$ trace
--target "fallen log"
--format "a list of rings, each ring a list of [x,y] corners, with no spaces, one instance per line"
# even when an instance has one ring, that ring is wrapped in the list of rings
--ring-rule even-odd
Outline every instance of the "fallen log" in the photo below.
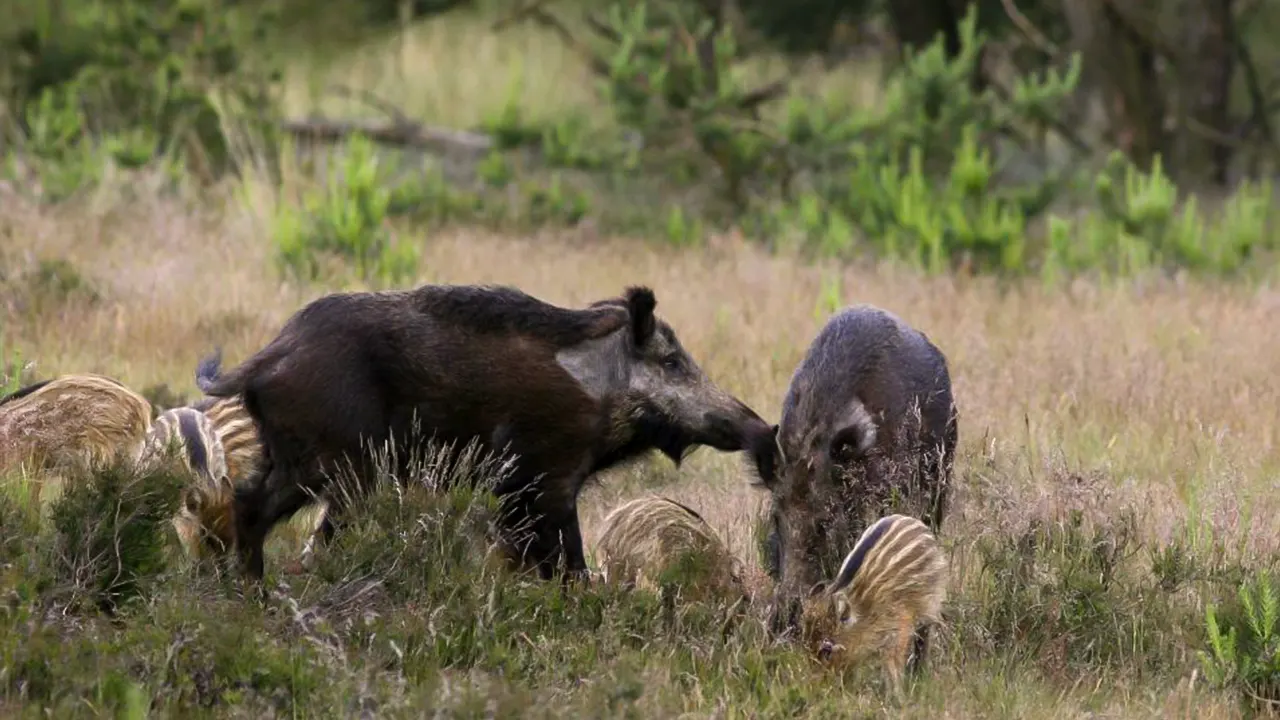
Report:
[[[495,147],[494,139],[479,133],[400,122],[394,123],[363,120],[289,119],[282,122],[281,127],[285,132],[301,138],[332,142],[342,141],[356,134],[362,135],[377,143],[394,146],[428,150],[443,154],[460,152],[477,155],[484,155]]]

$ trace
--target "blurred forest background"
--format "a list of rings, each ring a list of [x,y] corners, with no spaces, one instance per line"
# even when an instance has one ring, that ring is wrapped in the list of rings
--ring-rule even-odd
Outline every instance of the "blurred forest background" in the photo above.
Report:
[[[903,260],[933,271],[1123,275],[1145,269],[1227,275],[1270,273],[1277,243],[1270,231],[1280,94],[1280,5],[1257,0],[660,0],[584,3],[573,0],[252,1],[248,0],[7,0],[0,46],[4,171],[8,188],[58,202],[90,189],[105,173],[161,164],[184,182],[211,183],[249,169],[280,181],[284,148],[308,161],[288,166],[336,168],[302,213],[280,218],[275,239],[283,265],[306,275],[320,273],[317,255],[346,255],[373,272],[399,277],[413,265],[413,250],[377,241],[378,227],[397,215],[434,225],[460,222],[510,227],[565,225],[694,245],[710,232],[734,229],[762,242],[830,256]],[[345,137],[336,156],[313,148]]]

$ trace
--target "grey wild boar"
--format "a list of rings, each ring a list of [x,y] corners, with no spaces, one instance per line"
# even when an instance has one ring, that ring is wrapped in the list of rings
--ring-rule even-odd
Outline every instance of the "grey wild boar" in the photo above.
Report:
[[[845,559],[833,581],[816,583],[802,603],[801,624],[805,645],[830,667],[844,668],[877,658],[894,690],[899,690],[916,627],[940,622],[948,584],[948,561],[936,538],[918,518],[890,514],[869,526]]]
[[[484,450],[511,458],[513,470],[493,489],[501,500],[500,543],[508,558],[550,580],[564,555],[565,579],[587,572],[576,505],[579,491],[591,475],[656,448],[677,463],[698,445],[731,452],[762,445],[771,428],[752,409],[713,383],[683,347],[671,327],[655,315],[656,297],[647,287],[629,287],[621,297],[599,301],[581,309],[561,308],[509,287],[430,285],[407,291],[335,294],[320,298],[297,312],[267,346],[223,377],[212,367],[201,387],[214,397],[240,396],[258,425],[268,463],[259,480],[237,489],[237,545],[245,572],[254,579],[263,576],[262,544],[270,529],[324,492],[335,469],[350,468],[363,486],[376,476],[370,449],[411,442],[415,432],[456,447],[476,442]],[[339,507],[331,492],[321,538],[330,539]]]
[[[602,532],[596,547],[597,558],[606,582],[658,592],[666,577],[681,586],[682,595],[689,600],[715,599],[736,601],[746,595],[739,563],[708,523],[694,510],[676,501],[661,496],[645,496],[627,502],[613,509],[605,518]]]
[[[760,480],[772,495],[764,566],[778,584],[774,620],[776,630],[794,629],[800,599],[814,583],[835,573],[842,554],[875,518],[899,512],[920,518],[934,533],[939,533],[946,508],[958,435],[957,418],[946,359],[925,335],[883,309],[864,305],[851,307],[832,316],[812,343],[790,382],[773,442],[764,441],[753,451]],[[927,630],[919,636],[912,664],[916,668],[927,650]]]
[[[0,399],[0,471],[11,471],[23,467],[34,471],[63,470],[75,465],[94,465],[120,457],[134,462],[140,457],[151,425],[152,406],[144,397],[112,378],[93,374],[74,374],[32,384]]]

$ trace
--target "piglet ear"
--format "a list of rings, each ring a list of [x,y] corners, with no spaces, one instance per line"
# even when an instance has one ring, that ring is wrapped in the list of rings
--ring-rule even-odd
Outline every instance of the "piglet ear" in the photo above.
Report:
[[[228,498],[234,498],[236,488],[230,477],[226,474],[220,474],[217,480],[217,484],[219,488],[219,492],[224,494]]]
[[[650,288],[641,286],[627,288],[625,292],[626,305],[628,310],[633,343],[636,348],[645,346],[652,337],[656,331],[656,320],[654,312],[656,307],[656,298],[654,293]]]
[[[203,504],[203,495],[195,488],[189,488],[183,492],[181,503],[183,507],[189,512],[194,514],[199,512]]]
[[[812,598],[817,596],[824,592],[827,588],[828,583],[825,581],[818,581],[811,586],[808,592],[808,597]]]

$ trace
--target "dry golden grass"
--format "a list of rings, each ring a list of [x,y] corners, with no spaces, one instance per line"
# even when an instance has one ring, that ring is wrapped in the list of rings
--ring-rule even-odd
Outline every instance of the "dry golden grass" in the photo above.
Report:
[[[1112,500],[1093,496],[1081,502],[1123,502],[1144,508],[1143,532],[1164,539],[1182,518],[1203,519],[1216,534],[1245,540],[1254,552],[1277,549],[1275,474],[1280,464],[1280,373],[1280,335],[1272,331],[1280,292],[1158,282],[1107,287],[1079,284],[1059,293],[1026,284],[1002,289],[988,281],[925,277],[888,268],[836,270],[768,255],[734,237],[716,237],[703,251],[677,251],[619,238],[587,242],[573,235],[514,238],[460,230],[422,238],[425,270],[418,282],[509,283],[557,303],[576,305],[613,294],[630,284],[650,284],[658,294],[659,310],[711,376],[770,418],[776,418],[793,369],[826,315],[816,304],[825,283],[838,276],[844,303],[868,302],[890,309],[928,334],[948,356],[961,414],[958,518],[942,535],[957,554],[955,583],[963,586],[974,572],[963,548],[985,530],[983,518],[964,517],[964,497],[993,481],[1016,509],[997,520],[1002,526],[1073,500],[1047,473],[1055,467],[1102,473]],[[258,217],[229,202],[223,214],[153,197],[107,207],[46,209],[7,197],[0,212],[0,236],[13,239],[5,254],[10,284],[3,296],[3,345],[36,362],[39,376],[85,372],[108,374],[136,388],[162,382],[193,394],[196,360],[216,345],[224,345],[228,363],[238,362],[269,341],[292,311],[334,287],[299,287],[280,281],[271,263],[271,244]],[[703,450],[678,471],[663,460],[610,474],[584,493],[583,522],[589,547],[606,512],[620,501],[666,482],[662,492],[699,510],[759,578],[751,525],[766,498],[746,485],[741,458]],[[23,294],[23,272],[48,259],[64,259],[96,290],[99,300],[28,303]],[[1111,700],[1131,708],[1164,709],[1164,699],[1128,696],[1119,687]],[[296,543],[307,519],[298,518],[283,539]]]
[[[968,461],[989,452],[1021,455],[1034,466],[1059,453],[1069,466],[1103,470],[1158,500],[1184,503],[1226,491],[1262,511],[1280,464],[1280,378],[1275,371],[1280,335],[1270,331],[1280,300],[1278,291],[1157,283],[1104,287],[1080,283],[1061,293],[1026,285],[1002,289],[984,280],[922,277],[906,271],[822,268],[767,254],[735,238],[714,238],[706,250],[690,253],[622,239],[583,241],[573,236],[514,238],[458,230],[425,238],[421,282],[506,282],[558,303],[574,305],[616,293],[629,283],[652,285],[663,313],[711,375],[769,417],[777,417],[790,374],[827,314],[818,304],[824,282],[839,277],[844,303],[867,302],[890,309],[928,334],[948,356],[961,414],[961,455]],[[292,311],[334,287],[299,288],[275,275],[265,224],[233,208],[224,218],[170,201],[141,199],[104,210],[42,209],[9,197],[0,218],[0,232],[13,239],[7,254],[15,275],[45,259],[65,259],[102,295],[97,302],[44,303],[38,316],[24,312],[16,289],[6,300],[5,344],[37,362],[39,374],[102,372],[137,388],[161,381],[193,393],[194,363],[217,344],[225,345],[228,363],[238,362],[269,340]],[[737,494],[736,460],[705,452],[692,458],[686,476],[722,475]]]
[[[653,286],[663,315],[714,379],[775,420],[791,374],[830,309],[819,305],[825,288],[838,281],[842,302],[884,306],[928,334],[948,357],[961,417],[956,501],[940,539],[952,554],[952,594],[970,603],[985,601],[977,544],[985,536],[1012,532],[1064,508],[1086,508],[1099,518],[1118,508],[1136,508],[1144,537],[1167,542],[1187,522],[1251,556],[1280,551],[1276,485],[1280,470],[1280,334],[1273,331],[1280,292],[1186,282],[1078,283],[1064,290],[952,277],[924,277],[906,270],[805,265],[792,257],[771,256],[736,237],[714,237],[699,251],[677,250],[624,238],[598,238],[574,233],[518,238],[461,230],[422,235],[401,227],[402,238],[422,238],[421,282],[508,282],[554,302],[573,305],[612,295],[631,283]],[[219,344],[229,365],[241,361],[272,338],[288,316],[317,295],[358,285],[302,287],[281,280],[273,268],[269,221],[279,200],[275,193],[250,185],[242,198],[216,190],[194,201],[167,200],[137,182],[124,189],[113,183],[81,205],[52,209],[0,195],[0,346],[35,361],[40,377],[87,372],[107,374],[139,389],[159,382],[193,395],[195,362]],[[339,82],[399,101],[410,116],[453,127],[475,127],[515,98],[530,119],[555,119],[576,108],[607,122],[580,61],[544,31],[521,25],[496,38],[472,18],[450,14],[316,71],[312,58],[297,57],[287,98],[290,113],[305,114],[317,107],[307,86]],[[1113,673],[1044,678],[1040,669],[1004,666],[998,653],[978,664],[947,663],[945,645],[936,680],[918,695],[919,717],[1238,717],[1233,701],[1183,677],[1138,679]],[[662,459],[607,474],[585,491],[581,511],[589,556],[605,514],[625,499],[657,490],[698,510],[743,561],[755,590],[764,585],[752,527],[768,498],[747,486],[742,458],[702,450],[678,470]],[[26,277],[45,260],[66,260],[93,292],[65,295],[32,289]],[[869,104],[877,95],[872,72],[806,76],[816,92],[839,88],[846,99]],[[275,534],[270,552],[296,554],[313,519],[309,512]],[[749,68],[768,79],[784,71],[774,59]],[[1170,664],[1194,668],[1194,647],[1186,646]],[[325,112],[368,114],[349,105],[324,101]],[[881,707],[871,696],[849,711]],[[667,677],[655,665],[645,677]]]
[[[977,604],[986,599],[976,547],[983,537],[1013,533],[1064,508],[1084,508],[1100,521],[1117,508],[1135,508],[1144,537],[1167,542],[1186,522],[1250,556],[1280,552],[1277,482],[1280,472],[1280,335],[1275,330],[1280,290],[1155,281],[1102,285],[1081,282],[1055,292],[1033,283],[1005,286],[983,279],[928,277],[900,269],[817,266],[764,252],[736,237],[715,237],[696,252],[576,233],[517,238],[463,230],[425,234],[401,227],[403,239],[420,238],[424,252],[418,282],[507,282],[554,302],[575,305],[612,295],[631,283],[653,286],[663,315],[713,378],[775,420],[793,370],[830,309],[819,305],[826,286],[838,281],[842,302],[879,304],[924,331],[948,356],[961,416],[956,502],[940,538],[952,555],[952,595]],[[318,295],[358,284],[303,287],[281,280],[273,268],[269,220],[279,202],[276,193],[250,185],[242,197],[218,190],[191,201],[170,200],[131,179],[128,185],[112,183],[78,206],[43,208],[0,192],[0,347],[34,361],[39,377],[88,372],[107,374],[137,389],[161,382],[193,395],[195,362],[219,344],[230,366],[270,341],[289,315]],[[303,53],[290,59],[287,112],[371,115],[370,108],[315,97],[315,89],[335,83],[360,88],[393,101],[412,117],[451,127],[474,128],[516,100],[528,121],[553,120],[577,109],[609,123],[582,62],[548,32],[523,24],[496,36],[474,17],[452,13],[325,64]],[[948,662],[945,642],[934,682],[920,689],[911,717],[1240,717],[1232,698],[1189,681],[1195,647],[1179,648],[1170,665],[1188,669],[1184,676],[1151,678],[1112,672],[1045,677],[1045,669],[1005,664],[1002,647],[979,661]],[[581,511],[589,556],[606,512],[628,498],[656,491],[696,508],[743,561],[756,589],[765,584],[751,528],[768,498],[747,486],[742,458],[703,450],[677,470],[663,458],[607,474],[585,491]],[[879,97],[874,72],[863,66],[826,75],[808,67],[798,83],[864,106]],[[92,291],[67,294],[31,286],[29,274],[47,260],[65,260]],[[296,554],[313,518],[307,513],[276,533],[270,552]],[[790,71],[774,58],[749,65],[749,76],[768,80]],[[884,711],[877,697],[859,696],[849,713]],[[690,713],[706,709],[712,689],[687,702]],[[656,658],[645,679],[673,679]]]

